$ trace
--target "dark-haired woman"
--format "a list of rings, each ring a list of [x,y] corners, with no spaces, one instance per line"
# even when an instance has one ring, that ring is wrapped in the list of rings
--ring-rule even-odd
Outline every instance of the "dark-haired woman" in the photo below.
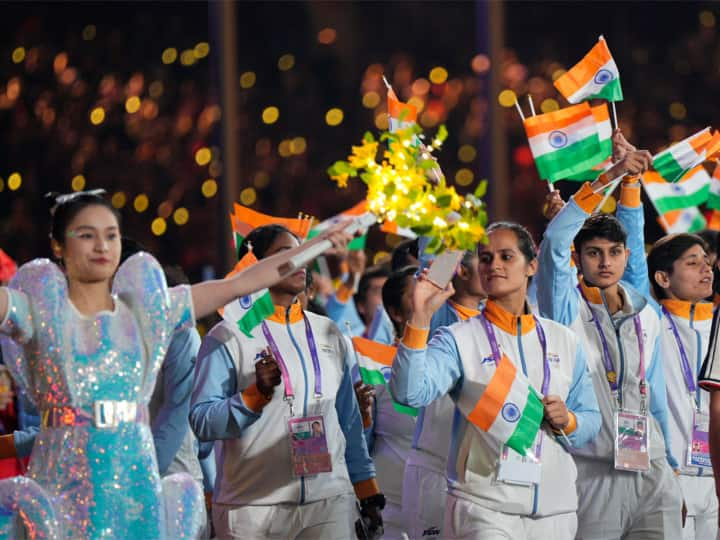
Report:
[[[687,511],[687,517],[683,532],[683,539],[715,538],[718,528],[718,504],[707,445],[710,395],[698,385],[698,375],[707,351],[711,328],[713,304],[704,300],[712,294],[713,273],[704,241],[698,236],[690,234],[675,234],[663,237],[654,244],[647,257],[649,279],[655,296],[662,306],[663,318],[661,332],[665,378],[666,382],[672,452],[678,462],[678,473]]]
[[[416,284],[413,297],[413,312],[394,362],[390,387],[396,400],[411,406],[425,406],[447,393],[456,402],[458,413],[454,416],[448,466],[448,491],[443,534],[445,538],[482,538],[571,539],[575,538],[577,499],[575,488],[576,469],[573,460],[564,444],[583,446],[595,436],[600,426],[600,414],[586,367],[584,350],[574,334],[560,324],[531,315],[526,298],[528,282],[538,269],[533,239],[521,225],[502,222],[488,227],[488,244],[479,246],[480,281],[489,298],[480,316],[439,329],[430,342],[426,343],[429,325],[433,314],[454,292],[452,285],[441,291],[422,276]],[[542,397],[542,412],[547,424],[529,445],[529,452],[534,455],[533,465],[519,464],[522,458],[503,444],[513,432],[509,427],[520,420],[519,405],[507,400],[498,411],[491,424],[480,427],[490,417],[480,400],[497,372],[504,374],[502,388],[516,380],[527,389],[528,382]],[[496,422],[506,436],[502,439],[488,432]],[[500,391],[498,405],[505,399]]]
[[[382,523],[379,512],[384,500],[377,487],[374,468],[363,435],[362,422],[349,373],[350,357],[342,334],[331,320],[303,310],[297,298],[306,288],[305,270],[301,270],[268,288],[276,311],[246,335],[234,324],[224,321],[215,326],[204,339],[199,353],[190,416],[191,426],[201,441],[216,441],[218,468],[213,498],[213,521],[218,537],[224,539],[349,539],[355,536],[356,497],[372,527],[379,528]],[[241,258],[251,248],[259,261],[297,248],[299,240],[282,226],[268,225],[251,231],[240,246]],[[319,421],[324,437],[311,437],[310,426]]]
[[[173,477],[160,483],[150,429],[147,424],[147,406],[159,366],[174,331],[193,325],[194,318],[206,315],[235,298],[270,285],[282,277],[278,269],[298,250],[290,251],[251,268],[232,279],[167,289],[161,266],[149,255],[141,252],[118,267],[121,253],[120,217],[99,192],[82,192],[55,198],[52,210],[51,249],[59,265],[42,258],[22,266],[9,287],[0,288],[0,309],[3,355],[15,378],[41,413],[42,429],[35,444],[27,478],[0,482],[2,510],[18,513],[26,522],[26,527],[40,537],[107,538],[180,538],[194,535],[203,512],[195,512],[199,491],[188,477]],[[345,237],[334,232],[332,241],[343,242]]]

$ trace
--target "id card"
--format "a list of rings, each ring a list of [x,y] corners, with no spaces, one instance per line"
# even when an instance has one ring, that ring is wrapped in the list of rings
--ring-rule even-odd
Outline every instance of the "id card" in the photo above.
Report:
[[[619,470],[638,471],[648,471],[650,466],[649,447],[649,425],[647,415],[617,410],[615,418],[615,468]]]
[[[323,416],[311,416],[309,417],[296,417],[288,419],[288,425],[293,473],[294,477],[309,476],[332,471],[331,455],[329,454]]]
[[[692,436],[687,452],[686,466],[693,467],[711,468],[712,466],[710,459],[709,446],[709,417],[708,413],[695,411],[694,414]]]
[[[543,436],[543,431],[540,429],[535,441],[534,451],[527,456],[523,456],[514,450],[504,444],[500,457],[497,479],[508,484],[522,485],[526,486],[539,484],[541,476],[541,459]]]

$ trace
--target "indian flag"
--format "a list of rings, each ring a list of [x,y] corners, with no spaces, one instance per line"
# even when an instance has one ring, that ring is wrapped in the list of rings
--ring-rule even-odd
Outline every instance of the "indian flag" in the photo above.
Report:
[[[356,354],[359,369],[362,380],[365,384],[383,386],[387,384],[390,378],[392,365],[396,352],[396,347],[379,343],[362,337],[353,337],[352,341]],[[393,406],[396,411],[400,413],[412,416],[417,416],[419,410],[393,401]]]
[[[675,144],[653,156],[653,167],[663,178],[671,182],[674,182],[681,178],[685,172],[694,167],[706,159],[706,148],[713,138],[710,132],[710,128],[708,127]]]
[[[411,239],[417,238],[417,234],[413,232],[410,228],[404,227],[399,226],[396,222],[392,221],[386,221],[382,223],[380,228],[382,232],[393,234],[406,238]]]
[[[711,182],[707,204],[708,207],[715,210],[720,210],[720,165],[716,165],[711,181]]]
[[[268,289],[264,289],[234,300],[222,308],[220,313],[224,319],[232,324],[236,324],[239,329],[246,335],[252,338],[252,330],[263,322],[266,318],[274,313],[274,305]],[[233,276],[257,262],[255,255],[250,250],[236,265],[227,277]]]
[[[310,230],[308,237],[309,240],[326,230],[339,221],[344,218],[354,218],[371,213],[367,209],[367,200],[363,200],[351,208],[340,213],[328,219],[321,222]],[[354,239],[348,244],[348,249],[355,251],[364,249],[366,244],[367,235],[366,233]]]
[[[529,382],[505,354],[494,371],[493,376],[486,385],[466,379],[464,385],[469,397],[474,393],[478,393],[478,399],[469,408],[462,398],[458,402],[458,406],[472,424],[522,455],[528,455],[540,428],[544,413],[544,408],[539,395]]]
[[[665,228],[667,234],[684,233],[694,233],[705,229],[706,225],[706,219],[697,207],[692,207],[681,210],[672,211],[663,215],[664,221],[668,224],[666,228],[662,218],[658,218],[658,222]]]
[[[615,102],[623,100],[623,96],[618,69],[603,36],[599,36],[598,42],[582,60],[554,82],[555,87],[572,104],[591,99],[600,98]]]
[[[702,165],[698,165],[687,173],[678,183],[668,182],[657,173],[649,172],[644,174],[643,179],[648,197],[653,201],[658,213],[663,214],[675,210],[679,210],[696,206],[707,201],[711,183],[710,178]]]
[[[553,182],[587,170],[603,161],[607,156],[603,155],[595,119],[590,106],[586,102],[563,109],[526,118],[524,122],[524,126],[540,177]]]
[[[709,230],[720,231],[720,210],[712,209],[706,216],[707,225],[706,226]]]
[[[310,230],[312,220],[301,218],[281,218],[267,215],[236,203],[234,206],[234,213],[230,215],[232,225],[234,234],[235,248],[237,250],[246,236],[254,229],[263,226],[273,224],[282,225],[295,234],[303,240],[307,237]]]
[[[395,93],[392,87],[388,87],[388,103],[389,125],[389,131],[394,132],[400,129],[406,128],[416,123],[417,119],[417,108],[413,105],[401,102]]]
[[[593,181],[599,177],[602,173],[612,166],[612,129],[607,104],[603,103],[604,104],[590,108],[596,123],[601,151],[605,159],[601,162],[590,169],[567,177],[564,179],[575,181]]]

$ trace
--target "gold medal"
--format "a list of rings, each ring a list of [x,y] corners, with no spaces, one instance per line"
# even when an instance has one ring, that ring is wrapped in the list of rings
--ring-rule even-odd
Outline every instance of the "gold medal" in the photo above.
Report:
[[[612,371],[608,371],[610,372],[607,372],[607,380],[611,383],[615,383],[617,378],[616,372]]]

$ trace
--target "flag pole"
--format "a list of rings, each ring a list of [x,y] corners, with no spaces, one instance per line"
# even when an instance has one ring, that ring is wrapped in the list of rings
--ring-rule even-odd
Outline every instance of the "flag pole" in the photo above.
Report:
[[[536,116],[536,114],[533,101],[531,94],[527,94],[529,95],[527,96],[532,116]]]
[[[659,220],[664,229],[666,234],[669,232],[670,226],[665,217],[659,210],[654,200],[648,194],[648,198],[649,198],[655,210],[659,217]],[[644,175],[640,175],[640,181],[647,194],[647,188],[646,184],[644,180]]]
[[[611,106],[613,115],[614,123],[615,124],[614,128],[617,129],[619,128],[617,116],[616,105],[614,101],[611,101]]]
[[[516,95],[515,99],[515,103],[514,103],[520,117],[523,122],[525,121],[525,117],[520,106]]]

